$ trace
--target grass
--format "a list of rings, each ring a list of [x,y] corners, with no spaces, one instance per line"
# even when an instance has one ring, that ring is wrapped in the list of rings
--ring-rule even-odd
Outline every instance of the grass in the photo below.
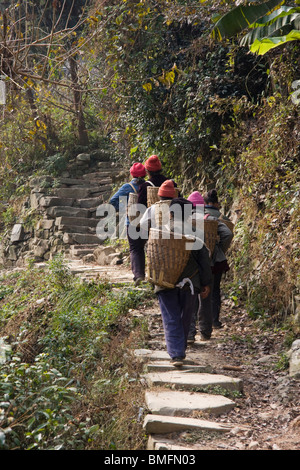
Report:
[[[0,412],[0,449],[40,450],[59,449],[142,449],[145,445],[141,422],[144,394],[143,388],[139,381],[140,364],[133,358],[132,350],[143,345],[148,330],[144,320],[130,315],[130,310],[142,308],[152,298],[151,290],[136,290],[129,286],[123,286],[116,290],[108,282],[81,282],[70,273],[62,258],[58,257],[49,263],[45,269],[38,269],[31,265],[27,270],[4,276],[0,280],[0,315],[1,333],[5,359],[0,366],[0,394],[4,397]]]

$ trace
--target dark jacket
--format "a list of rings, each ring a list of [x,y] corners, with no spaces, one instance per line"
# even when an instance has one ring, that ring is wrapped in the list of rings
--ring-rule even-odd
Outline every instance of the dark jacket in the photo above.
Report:
[[[208,219],[213,219],[218,221],[218,234],[219,240],[216,244],[214,252],[212,258],[212,266],[213,272],[225,272],[229,270],[229,267],[227,261],[226,253],[231,243],[233,238],[233,234],[231,230],[227,226],[220,218],[222,215],[218,209],[211,206],[205,206],[205,214],[209,214]],[[225,221],[230,219],[224,216]]]
[[[147,208],[147,187],[151,185],[148,181],[150,181],[154,186],[159,187],[160,187],[162,183],[168,179],[168,178],[161,174],[158,174],[151,177],[151,178],[140,186],[138,194],[138,203],[140,204],[144,204]]]

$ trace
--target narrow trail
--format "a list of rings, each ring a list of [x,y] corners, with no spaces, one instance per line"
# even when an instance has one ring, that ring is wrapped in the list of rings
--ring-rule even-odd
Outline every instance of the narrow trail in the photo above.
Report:
[[[142,307],[130,314],[146,316],[149,327],[149,336],[147,348],[131,352],[144,364],[141,380],[145,385],[144,421],[143,427],[148,436],[148,450],[300,450],[300,407],[299,382],[289,377],[288,372],[277,367],[282,353],[282,333],[263,330],[258,322],[251,320],[242,307],[234,305],[230,300],[224,299],[222,307],[222,320],[225,326],[219,330],[214,330],[212,337],[209,341],[201,341],[197,334],[195,344],[189,345],[184,366],[180,370],[169,365],[169,358],[166,352],[163,329],[158,302],[155,299],[150,307]],[[101,279],[113,283],[123,283],[133,289],[132,274],[129,268],[123,265],[103,266],[70,259],[68,263],[72,272],[84,280]]]

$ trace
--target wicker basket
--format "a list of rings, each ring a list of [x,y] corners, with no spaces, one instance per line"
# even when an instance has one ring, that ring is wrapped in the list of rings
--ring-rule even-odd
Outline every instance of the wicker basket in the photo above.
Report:
[[[233,234],[234,226],[233,222],[231,222],[231,221],[220,218],[219,220],[223,223],[227,225],[227,226],[231,231]]]
[[[129,193],[127,209],[127,215],[130,222],[136,218],[137,216],[134,204],[137,204],[138,198],[138,194],[136,193],[133,192]]]
[[[159,201],[160,201],[158,194],[159,187],[149,186],[147,188],[147,206],[149,207]],[[178,197],[179,191],[176,187],[175,190],[175,197]]]
[[[204,238],[205,244],[209,250],[210,251],[210,255],[212,256],[215,246],[216,243],[218,239],[218,232],[217,234],[218,226],[218,221],[216,220],[209,220],[205,219],[204,222]]]
[[[166,217],[164,214],[167,213],[168,215],[169,216],[170,212],[169,209],[171,201],[172,200],[162,200],[160,201],[159,201],[154,204],[155,212],[155,224],[156,228],[161,228],[163,224],[163,222],[167,222],[169,221],[169,217]]]
[[[174,238],[174,233],[164,231],[160,229],[155,229],[151,228],[147,245],[147,279],[152,283],[159,286],[169,288],[174,288],[187,263],[191,253],[191,251],[186,249],[186,243],[192,241],[193,237],[182,236],[178,239]],[[168,238],[163,238],[167,236]]]

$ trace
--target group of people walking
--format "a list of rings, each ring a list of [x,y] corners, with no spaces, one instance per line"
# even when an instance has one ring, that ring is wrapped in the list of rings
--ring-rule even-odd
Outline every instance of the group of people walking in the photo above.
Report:
[[[176,189],[176,183],[162,174],[162,165],[157,155],[151,155],[144,164],[134,163],[130,169],[131,181],[122,185],[109,201],[119,211],[119,198],[134,192],[137,196],[137,203],[145,206],[145,211],[140,219],[138,228],[142,236],[131,238],[130,233],[130,223],[128,217],[126,222],[132,272],[135,285],[140,284],[145,278],[145,246],[147,242],[148,234],[154,219],[151,215],[152,206],[147,208],[147,190],[148,186],[158,187],[158,194],[159,200],[168,200],[170,219],[172,219],[172,206],[181,207],[184,215],[184,206],[188,204],[192,214],[198,215],[197,206],[201,205],[204,210],[204,219],[217,221],[218,240],[212,253],[203,242],[191,251],[187,263],[175,286],[167,288],[159,285],[153,286],[158,297],[164,329],[167,351],[174,366],[179,367],[183,364],[188,343],[194,341],[198,325],[201,340],[209,340],[214,328],[219,328],[223,326],[220,320],[221,297],[220,286],[222,275],[229,270],[226,254],[232,240],[233,234],[226,224],[226,217],[221,212],[216,189],[209,191],[203,196],[196,190],[184,199]],[[180,234],[185,221],[183,217],[181,221],[173,221],[172,230],[176,230],[176,224],[181,225]]]

